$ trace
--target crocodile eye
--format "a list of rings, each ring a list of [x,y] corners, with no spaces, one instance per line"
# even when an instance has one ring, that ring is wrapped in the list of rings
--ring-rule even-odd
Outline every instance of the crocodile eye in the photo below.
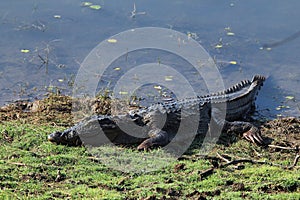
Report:
[[[70,139],[71,138],[74,136],[75,132],[76,131],[71,131],[69,135]]]

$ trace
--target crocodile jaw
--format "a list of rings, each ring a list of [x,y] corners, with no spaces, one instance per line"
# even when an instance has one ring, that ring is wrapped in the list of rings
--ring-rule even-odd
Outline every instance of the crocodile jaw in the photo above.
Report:
[[[52,143],[64,145],[73,146],[80,146],[82,143],[78,135],[75,131],[66,131],[62,132],[55,132],[48,135],[48,141],[52,142]]]

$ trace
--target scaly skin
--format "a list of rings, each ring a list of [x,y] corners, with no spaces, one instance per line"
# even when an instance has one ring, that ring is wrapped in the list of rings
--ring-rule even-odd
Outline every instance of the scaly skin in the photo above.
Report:
[[[184,125],[189,126],[198,125],[197,134],[206,134],[209,129],[212,132],[220,130],[224,132],[233,132],[241,136],[252,143],[263,144],[264,142],[259,129],[250,123],[238,120],[246,118],[255,109],[255,96],[265,80],[265,76],[255,75],[251,81],[245,80],[231,87],[224,91],[204,96],[176,101],[159,103],[153,105],[149,107],[130,112],[126,115],[119,115],[113,116],[103,115],[93,116],[86,119],[74,126],[62,132],[54,132],[48,136],[48,140],[54,143],[63,145],[76,146],[84,144],[88,145],[97,146],[107,143],[125,144],[140,143],[137,149],[147,149],[153,146],[163,146],[169,143],[175,137],[181,123],[184,121]],[[223,112],[226,112],[226,119],[221,118]],[[224,108],[224,103],[226,106],[226,111]],[[180,138],[181,141],[186,138]]]

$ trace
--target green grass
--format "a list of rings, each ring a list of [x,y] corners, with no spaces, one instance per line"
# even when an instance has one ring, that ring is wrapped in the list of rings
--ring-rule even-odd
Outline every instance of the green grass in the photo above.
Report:
[[[213,174],[203,179],[199,176],[203,171],[212,167],[210,157],[202,158],[196,149],[190,149],[184,158],[172,162],[167,159],[169,157],[162,157],[170,164],[152,172],[152,168],[166,163],[159,159],[151,159],[151,162],[141,162],[140,158],[150,156],[161,156],[165,155],[162,149],[155,149],[148,152],[138,152],[132,147],[117,147],[122,153],[116,155],[116,149],[111,147],[101,147],[97,152],[99,160],[93,159],[95,155],[83,147],[69,147],[52,144],[46,140],[47,134],[64,128],[42,125],[33,125],[10,121],[0,123],[0,199],[107,199],[141,199],[150,197],[176,199],[196,199],[201,196],[210,199],[240,199],[244,198],[253,199],[300,199],[300,175],[299,168],[289,170],[274,166],[267,165],[245,164],[239,169],[229,166],[225,168],[215,170]],[[241,140],[227,147],[223,145],[216,146],[209,156],[215,156],[217,152],[243,158],[249,158],[257,160],[266,160],[277,164],[290,165],[294,157],[293,153],[271,152],[267,149],[260,148]],[[110,163],[110,166],[116,166],[125,160],[128,168],[137,166],[141,173],[123,172],[110,168],[103,163]],[[112,155],[118,158],[109,160]],[[142,170],[151,171],[146,173]]]

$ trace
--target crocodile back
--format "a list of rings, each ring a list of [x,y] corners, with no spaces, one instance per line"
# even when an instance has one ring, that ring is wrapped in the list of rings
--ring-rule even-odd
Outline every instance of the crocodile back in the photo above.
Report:
[[[133,118],[136,115],[143,116],[154,111],[159,111],[160,113],[167,114],[174,113],[183,111],[182,109],[195,111],[199,107],[200,111],[205,110],[210,111],[211,107],[226,108],[226,119],[231,121],[237,119],[242,118],[248,114],[255,106],[255,102],[256,96],[258,91],[261,87],[266,78],[260,75],[255,75],[252,80],[243,80],[227,89],[219,92],[210,94],[203,96],[199,96],[196,98],[186,98],[181,100],[158,103],[154,104],[147,108],[136,110],[129,113]]]

